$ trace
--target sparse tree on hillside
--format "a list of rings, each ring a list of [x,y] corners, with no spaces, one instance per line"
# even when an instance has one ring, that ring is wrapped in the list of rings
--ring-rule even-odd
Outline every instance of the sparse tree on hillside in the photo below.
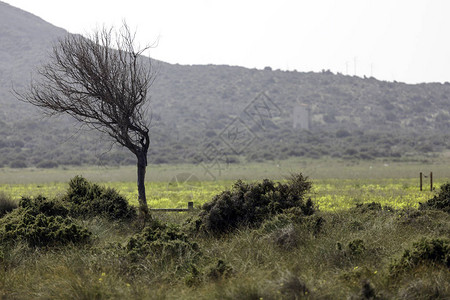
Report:
[[[134,40],[135,34],[131,32],[125,22],[121,30],[105,29],[95,31],[91,36],[69,35],[55,44],[49,62],[41,67],[38,71],[38,80],[32,82],[26,92],[16,92],[18,99],[32,104],[41,108],[49,115],[68,114],[83,124],[107,134],[116,142],[130,150],[137,157],[137,181],[141,216],[148,217],[149,213],[146,197],[144,182],[147,164],[147,153],[150,145],[149,130],[149,122],[147,113],[149,101],[148,91],[155,78],[149,58],[142,55],[150,46],[136,49]]]

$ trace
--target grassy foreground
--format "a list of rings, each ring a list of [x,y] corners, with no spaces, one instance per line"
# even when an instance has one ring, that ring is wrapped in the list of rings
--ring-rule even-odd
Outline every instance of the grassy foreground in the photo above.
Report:
[[[123,243],[139,229],[96,218],[80,222],[92,232],[96,238],[92,246],[43,249],[35,249],[19,243],[3,255],[0,276],[0,294],[3,299],[233,299],[344,299],[350,297],[357,299],[447,299],[450,295],[450,273],[447,266],[426,260],[396,273],[392,272],[392,267],[407,250],[414,251],[414,243],[424,238],[441,238],[450,236],[450,219],[447,213],[436,211],[419,212],[415,210],[390,211],[353,209],[348,211],[320,213],[304,224],[291,224],[275,227],[270,230],[244,229],[221,238],[193,238],[203,253],[198,260],[188,256],[167,259],[153,256],[132,264],[117,252],[111,243]],[[188,214],[154,215],[159,218],[168,221],[182,223]],[[211,270],[218,269],[221,260],[229,271],[222,276],[211,276]]]
[[[332,179],[326,176],[313,176],[313,188],[309,195],[319,207],[319,211],[298,221],[286,220],[278,216],[266,221],[265,226],[254,228],[244,228],[220,237],[197,235],[190,236],[191,241],[197,244],[201,255],[151,255],[139,260],[131,260],[123,256],[119,246],[124,244],[142,230],[138,223],[122,223],[96,217],[76,220],[77,224],[87,228],[93,235],[92,243],[82,246],[71,245],[62,247],[38,248],[22,243],[4,249],[0,258],[0,298],[7,299],[319,299],[450,299],[450,256],[437,259],[439,252],[438,241],[447,241],[450,236],[450,214],[437,210],[417,210],[417,204],[431,198],[436,192],[418,192],[417,179],[412,177],[381,176],[370,179],[364,176]],[[149,182],[150,204],[155,207],[183,207],[188,200],[200,203],[210,200],[212,195],[230,187],[232,180],[171,182]],[[27,185],[7,183],[0,187],[4,192],[13,196],[22,193],[36,196],[36,190],[55,196],[63,194],[67,188],[67,183],[33,183],[29,181]],[[198,209],[188,213],[153,213],[154,217],[162,222],[183,225],[186,220],[197,215]],[[132,201],[134,184],[117,181],[105,185],[116,187]],[[409,173],[408,166],[401,170],[396,168],[397,174]],[[441,175],[437,180],[439,184],[446,181]],[[384,164],[368,170],[386,168]],[[380,202],[380,206],[369,204],[373,201]],[[356,164],[355,168],[367,169]],[[413,257],[406,261],[401,257]]]

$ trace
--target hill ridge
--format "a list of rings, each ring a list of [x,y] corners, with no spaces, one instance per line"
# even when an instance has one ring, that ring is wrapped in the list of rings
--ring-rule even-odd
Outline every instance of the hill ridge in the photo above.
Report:
[[[190,162],[205,163],[204,149],[213,144],[225,163],[305,157],[319,158],[325,156],[368,159],[385,158],[407,158],[444,151],[450,149],[448,134],[450,127],[450,83],[433,83],[409,84],[338,74],[325,70],[319,73],[275,70],[268,68],[262,70],[228,65],[187,65],[173,64],[154,60],[159,67],[157,79],[151,89],[153,119],[151,139],[150,161],[156,163]],[[66,117],[43,120],[36,108],[17,101],[10,92],[12,84],[16,89],[23,89],[29,84],[33,70],[45,60],[54,40],[66,34],[65,30],[56,27],[38,17],[4,3],[0,2],[0,35],[0,166],[10,166],[17,162],[16,166],[44,166],[89,164],[103,162],[109,164],[134,164],[133,158],[126,151],[114,148],[108,152],[109,142],[92,132],[75,133],[73,121]],[[224,137],[224,131],[236,122],[245,121],[246,109],[261,92],[265,93],[281,112],[276,117],[267,119],[263,127],[255,123],[243,124],[248,127],[245,131],[251,140],[242,151],[231,150]],[[293,109],[300,104],[308,105],[311,121],[309,130],[293,129]]]

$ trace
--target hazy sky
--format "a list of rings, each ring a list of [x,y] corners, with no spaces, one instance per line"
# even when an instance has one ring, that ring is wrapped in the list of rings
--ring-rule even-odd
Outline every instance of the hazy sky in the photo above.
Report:
[[[74,33],[87,33],[102,25],[119,25],[123,19],[137,31],[139,41],[143,44],[158,41],[158,46],[151,51],[151,56],[170,63],[191,64],[219,64],[236,65],[259,69],[269,66],[274,69],[306,71],[318,71],[325,69],[350,75],[371,76],[384,80],[414,83],[435,81],[440,82],[450,81],[450,0],[343,0],[339,1],[327,0],[258,0],[229,0],[225,1],[201,0],[150,0],[146,1],[82,0],[72,1],[50,0],[2,0],[12,5],[30,12],[55,25]]]

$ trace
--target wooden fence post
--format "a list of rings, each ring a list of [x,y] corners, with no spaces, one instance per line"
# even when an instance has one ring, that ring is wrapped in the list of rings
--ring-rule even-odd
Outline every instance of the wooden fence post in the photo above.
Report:
[[[188,201],[188,207],[186,208],[152,208],[149,210],[153,211],[170,212],[183,212],[190,211],[194,209],[194,202],[190,201],[189,203]]]
[[[430,191],[433,191],[433,174],[434,173],[430,172]]]
[[[422,186],[423,178],[422,180],[423,176],[422,172],[420,172],[420,191],[422,191]]]

